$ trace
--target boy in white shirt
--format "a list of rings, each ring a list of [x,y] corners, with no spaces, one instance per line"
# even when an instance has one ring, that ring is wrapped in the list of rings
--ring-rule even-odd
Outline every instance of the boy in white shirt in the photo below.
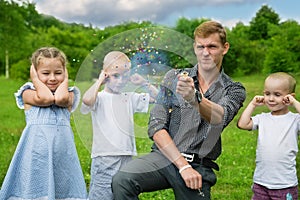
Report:
[[[119,170],[121,166],[131,160],[133,156],[137,155],[134,132],[134,121],[133,116],[135,112],[147,112],[149,104],[157,94],[157,89],[146,81],[143,77],[137,74],[130,76],[130,71],[131,63],[128,57],[124,53],[117,51],[111,51],[105,57],[103,63],[103,69],[100,74],[98,79],[83,95],[81,111],[84,114],[91,112],[92,117],[93,135],[93,140],[91,158],[92,156],[91,177],[89,196],[89,200],[109,200],[113,199],[111,188],[111,184],[112,176]],[[130,81],[135,84],[142,85],[148,87],[151,98],[148,93],[122,92],[122,88]],[[104,89],[99,91],[100,87],[104,84]]]
[[[249,130],[254,130],[258,129],[258,135],[256,155],[256,166],[253,179],[254,183],[252,189],[254,193],[252,200],[271,199],[298,199],[298,183],[296,169],[296,157],[298,150],[297,144],[300,127],[300,102],[295,99],[295,94],[296,80],[289,74],[282,72],[278,72],[270,75],[266,78],[264,88],[264,96],[255,96],[243,112],[237,124],[240,129]],[[267,106],[271,112],[267,113],[263,113],[253,116],[252,115],[256,107],[264,105]],[[293,106],[298,113],[293,113],[289,111],[289,106]]]

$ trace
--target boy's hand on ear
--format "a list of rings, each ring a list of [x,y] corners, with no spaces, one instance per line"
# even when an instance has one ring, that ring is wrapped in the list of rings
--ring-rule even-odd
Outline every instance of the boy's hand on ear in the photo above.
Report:
[[[101,83],[105,83],[107,78],[110,76],[105,72],[104,73],[103,69],[99,75],[98,79]]]
[[[290,94],[286,95],[283,99],[283,103],[286,105],[293,105],[293,104],[295,100],[294,96],[293,96]]]
[[[258,95],[254,97],[252,101],[252,104],[255,106],[260,106],[265,105],[264,98],[264,96],[258,96]]]

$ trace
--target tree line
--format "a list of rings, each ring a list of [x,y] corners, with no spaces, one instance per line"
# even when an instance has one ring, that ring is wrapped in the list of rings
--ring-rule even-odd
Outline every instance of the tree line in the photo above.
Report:
[[[167,39],[162,33],[150,32],[149,30],[154,27],[165,28],[178,32],[189,38],[193,38],[193,31],[199,24],[209,19],[202,18],[190,19],[183,17],[179,18],[174,27],[164,27],[148,21],[137,22],[131,21],[126,22],[113,26],[109,26],[102,29],[96,27],[73,23],[67,23],[59,20],[52,16],[40,14],[37,11],[34,3],[24,2],[22,4],[12,1],[0,0],[0,75],[5,75],[10,78],[27,80],[29,76],[30,59],[32,52],[43,46],[54,46],[64,51],[69,60],[68,67],[69,75],[71,79],[75,79],[78,71],[82,63],[88,59],[92,70],[88,73],[95,74],[91,76],[97,76],[101,65],[101,56],[104,56],[105,50],[110,49],[121,50],[125,47],[130,57],[135,58],[138,52],[148,52],[146,56],[137,58],[135,61],[143,60],[144,63],[150,62],[157,54],[162,55],[153,62],[163,62],[163,64],[176,68],[181,68],[190,67],[192,63],[176,53],[180,51],[193,57],[191,45],[184,45],[176,48],[182,48],[175,51],[168,51],[165,49],[156,49],[148,44],[154,43],[150,40],[156,39],[158,42]],[[297,21],[290,19],[285,21],[281,21],[279,16],[272,8],[267,5],[262,5],[248,25],[246,25],[240,22],[230,29],[226,28],[230,45],[230,49],[224,60],[224,66],[226,73],[235,76],[247,75],[255,73],[262,73],[266,74],[277,71],[283,71],[295,74],[299,74],[300,64],[300,27]],[[126,44],[127,37],[118,37],[116,35],[129,31],[131,43]],[[93,50],[100,44],[108,48],[103,48],[93,55]],[[113,39],[109,44],[105,44],[105,41]],[[183,38],[180,42],[185,42]]]

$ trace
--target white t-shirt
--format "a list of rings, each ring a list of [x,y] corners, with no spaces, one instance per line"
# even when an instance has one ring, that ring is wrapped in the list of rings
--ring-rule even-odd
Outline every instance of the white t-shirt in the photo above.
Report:
[[[91,112],[92,117],[93,135],[92,153],[90,157],[94,158],[98,156],[137,155],[134,132],[134,112],[148,112],[150,94],[130,92],[118,94],[114,94],[103,91],[100,91],[97,96],[96,101],[93,107],[89,107],[83,103],[81,107],[81,112],[84,114]]]
[[[298,144],[297,144],[300,127],[300,115],[295,113],[290,112],[284,115],[273,115],[270,113],[263,113],[252,117],[253,123],[253,130],[258,129],[258,136],[256,154],[256,166],[253,179],[255,183],[262,185],[270,189],[281,189],[298,185],[296,169],[296,157],[298,150]]]

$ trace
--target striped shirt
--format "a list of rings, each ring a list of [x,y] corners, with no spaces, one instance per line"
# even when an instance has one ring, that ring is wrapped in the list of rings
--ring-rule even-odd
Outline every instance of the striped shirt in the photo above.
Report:
[[[205,93],[204,97],[222,106],[224,110],[224,115],[222,123],[215,125],[211,124],[202,118],[198,110],[197,110],[184,100],[180,94],[176,93],[177,76],[182,70],[171,69],[165,76],[160,88],[155,105],[151,111],[148,132],[150,138],[152,139],[154,134],[158,131],[163,129],[167,130],[174,142],[180,152],[199,154],[199,157],[206,157],[215,161],[221,153],[221,133],[226,126],[232,121],[240,108],[241,108],[246,97],[245,89],[241,83],[235,82],[222,70],[217,79],[209,88]],[[199,84],[197,77],[197,65],[192,68],[186,70],[194,80],[196,89]],[[155,143],[152,148],[154,149],[158,149]]]

